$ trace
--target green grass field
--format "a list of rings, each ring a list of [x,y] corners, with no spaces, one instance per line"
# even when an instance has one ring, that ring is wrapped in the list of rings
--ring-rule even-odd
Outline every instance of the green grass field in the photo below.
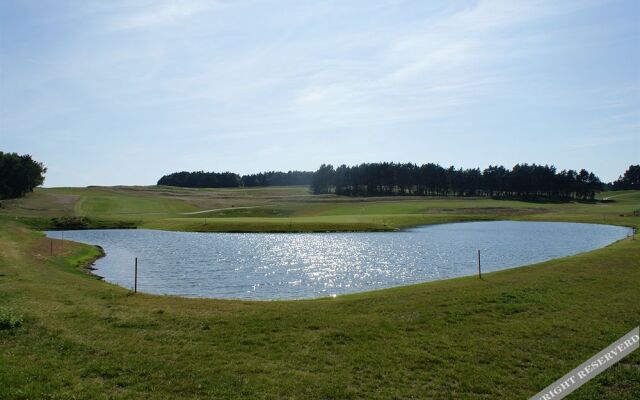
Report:
[[[51,228],[48,222],[50,218],[64,216],[88,217],[91,227],[118,227],[124,225],[143,228],[191,231],[263,232],[268,231],[349,231],[393,230],[413,225],[457,221],[500,219],[582,221],[631,225],[640,208],[640,195],[636,192],[617,192],[611,202],[580,203],[543,203],[487,199],[431,198],[407,197],[357,198],[311,195],[306,187],[285,187],[242,189],[193,189],[162,187],[92,187],[88,188],[68,188],[38,189],[25,199],[5,201],[0,209],[0,218],[18,220],[39,228]]]
[[[291,231],[393,229],[417,224],[463,220],[508,219],[596,222],[640,227],[640,192],[617,192],[609,202],[579,203],[535,203],[478,199],[359,199],[309,195],[305,188],[210,190],[141,187],[140,188],[40,189],[23,200],[3,201],[0,211],[0,307],[25,318],[21,328],[0,331],[0,399],[121,399],[212,398],[307,399],[412,398],[527,399],[640,323],[640,239],[627,239],[596,251],[530,266],[488,274],[481,280],[469,277],[317,300],[265,302],[206,300],[137,294],[94,278],[82,268],[99,254],[94,247],[66,242],[64,248],[55,240],[56,256],[48,256],[49,240],[28,227],[47,226],[50,218],[68,215],[83,216],[106,225],[126,222],[135,226],[168,229],[236,231]],[[640,352],[636,352],[574,393],[572,399],[640,399]]]

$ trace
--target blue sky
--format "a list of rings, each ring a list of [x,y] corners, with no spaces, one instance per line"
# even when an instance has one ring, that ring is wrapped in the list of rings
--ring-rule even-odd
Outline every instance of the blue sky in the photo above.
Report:
[[[243,1],[12,1],[0,0],[0,150],[31,154],[49,167],[45,186],[154,184],[161,175],[180,170],[229,170],[240,173],[290,169],[315,170],[321,163],[346,164],[381,161],[428,162],[468,167],[529,162],[554,164],[559,168],[589,168],[606,181],[615,179],[630,163],[640,163],[640,1],[628,1]]]

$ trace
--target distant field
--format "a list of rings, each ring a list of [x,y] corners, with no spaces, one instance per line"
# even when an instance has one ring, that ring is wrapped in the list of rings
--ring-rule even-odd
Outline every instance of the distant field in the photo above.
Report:
[[[327,195],[318,196],[310,194],[307,187],[280,187],[237,189],[195,189],[153,186],[149,187],[107,187],[38,189],[25,199],[5,201],[0,209],[0,217],[17,219],[37,227],[47,227],[49,218],[65,216],[87,217],[94,226],[118,226],[125,224],[136,227],[173,230],[198,231],[339,231],[392,230],[414,225],[455,221],[502,219],[584,221],[620,224],[633,224],[634,212],[639,213],[640,196],[638,192],[603,193],[599,198],[612,197],[610,202],[597,201],[592,203],[570,202],[566,203],[510,201],[479,198],[439,198],[401,197],[358,198]]]

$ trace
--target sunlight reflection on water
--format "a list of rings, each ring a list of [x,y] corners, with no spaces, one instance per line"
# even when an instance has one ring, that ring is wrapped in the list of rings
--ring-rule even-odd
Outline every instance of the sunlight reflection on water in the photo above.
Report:
[[[399,232],[355,233],[272,234],[230,233],[196,233],[147,230],[106,230],[64,231],[65,239],[101,245],[108,255],[96,263],[96,272],[108,281],[127,287],[133,287],[133,258],[139,258],[139,290],[149,293],[201,297],[259,299],[291,299],[327,296],[475,274],[477,270],[477,249],[481,249],[483,271],[488,272],[575,254],[604,246],[624,237],[631,232],[629,228],[588,224],[537,222],[494,221],[430,225]],[[47,232],[47,236],[60,238],[61,232]]]

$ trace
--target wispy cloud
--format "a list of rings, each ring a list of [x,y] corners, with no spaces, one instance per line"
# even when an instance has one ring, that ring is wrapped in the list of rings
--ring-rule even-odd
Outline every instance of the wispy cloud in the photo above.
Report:
[[[360,118],[363,123],[380,123],[380,119],[411,119],[442,115],[463,105],[480,101],[489,93],[500,89],[502,83],[508,82],[514,78],[505,68],[504,62],[514,58],[524,59],[540,51],[540,46],[553,45],[541,37],[539,31],[526,29],[528,24],[547,18],[574,12],[577,7],[548,1],[520,2],[487,0],[478,2],[462,9],[444,11],[436,17],[431,17],[400,30],[381,32],[379,36],[336,44],[338,49],[346,47],[345,53],[358,53],[361,48],[373,48],[372,57],[359,63],[348,59],[340,61],[331,60],[327,73],[323,71],[307,80],[299,90],[296,99],[302,112],[316,112],[341,118]],[[530,52],[525,50],[533,44]]]
[[[444,115],[466,104],[481,101],[489,93],[499,91],[502,83],[513,79],[501,63],[513,57],[527,58],[525,49],[537,32],[524,29],[527,23],[573,11],[577,7],[550,1],[519,2],[484,0],[458,8],[449,7],[422,19],[417,19],[401,29],[393,25],[375,26],[373,22],[343,31],[335,30],[323,35],[313,35],[308,29],[334,17],[330,6],[293,7],[287,17],[272,23],[268,20],[246,27],[251,42],[228,46],[208,45],[199,38],[216,38],[190,25],[190,19],[224,5],[239,15],[255,13],[252,7],[270,8],[269,4],[225,3],[218,1],[185,0],[114,6],[105,16],[109,28],[121,31],[156,31],[158,36],[166,28],[178,27],[180,34],[167,36],[167,41],[159,42],[133,36],[131,41],[118,48],[97,49],[95,54],[78,53],[66,73],[73,76],[86,76],[85,86],[103,98],[124,99],[129,106],[182,102],[209,102],[212,108],[251,108],[255,114],[269,113],[284,126],[307,120],[335,125],[374,124]],[[207,19],[223,33],[237,30],[231,23],[217,19],[212,15]],[[380,19],[393,8],[392,4],[372,9],[373,20]],[[270,36],[268,42],[250,31],[264,30]],[[188,59],[191,65],[177,64],[176,58]],[[533,51],[548,43],[539,41]]]
[[[132,9],[128,8],[124,8],[121,12],[110,18],[109,25],[111,29],[118,30],[124,30],[147,29],[181,23],[196,15],[200,14],[222,4],[215,0],[170,0],[168,1],[152,1]]]

